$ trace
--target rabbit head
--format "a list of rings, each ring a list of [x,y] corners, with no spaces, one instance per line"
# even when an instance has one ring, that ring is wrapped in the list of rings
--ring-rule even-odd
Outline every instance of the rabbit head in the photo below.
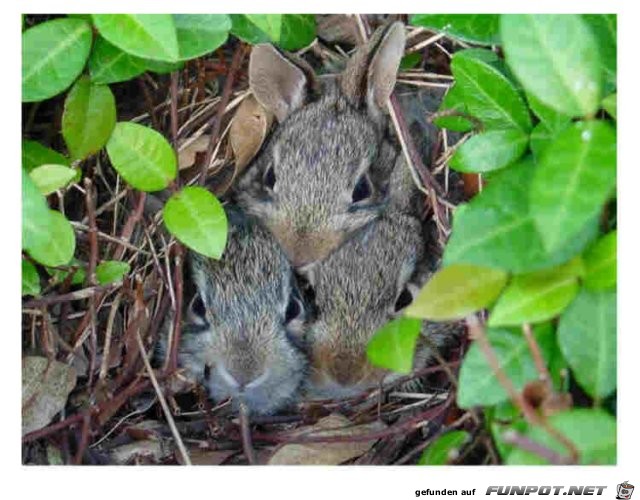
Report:
[[[296,268],[321,260],[342,244],[352,234],[378,217],[386,205],[389,177],[399,153],[386,133],[385,109],[394,85],[405,42],[404,29],[402,23],[395,23],[376,34],[351,57],[344,72],[332,81],[326,81],[318,98],[318,84],[307,64],[264,44],[255,46],[252,52],[249,67],[250,87],[257,100],[275,115],[279,125],[249,169],[238,184],[237,197],[243,208],[260,219],[278,240],[289,259]]]
[[[376,331],[411,302],[415,291],[410,280],[423,254],[420,223],[411,217],[397,215],[392,220],[384,217],[355,236],[323,261],[304,269],[303,272],[314,291],[317,317],[308,328],[308,348],[310,361],[309,396],[316,398],[349,396],[374,386],[385,376],[386,372],[371,365],[366,356],[367,344]]]
[[[189,316],[191,320],[182,337],[179,353],[179,363],[207,387],[212,398],[218,401],[231,397],[236,402],[242,400],[253,414],[270,414],[293,400],[302,381],[306,367],[306,361],[302,348],[305,309],[288,262],[278,245],[268,233],[253,221],[245,220],[232,226],[223,259],[216,261],[194,253],[190,257],[190,269],[198,293],[190,306]]]

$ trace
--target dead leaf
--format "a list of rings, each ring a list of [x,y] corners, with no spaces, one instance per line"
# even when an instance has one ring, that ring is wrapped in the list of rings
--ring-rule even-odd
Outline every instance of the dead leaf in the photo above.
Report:
[[[297,443],[285,444],[277,450],[267,463],[271,465],[337,465],[362,455],[374,445],[377,439],[365,441],[348,441],[336,443]],[[347,418],[339,414],[332,414],[320,420],[313,426],[302,428],[298,434],[311,437],[344,436],[360,436],[385,429],[386,425],[379,421],[366,424],[353,426]]]
[[[210,140],[210,135],[204,134],[193,140],[187,139],[179,149],[178,156],[178,160],[179,170],[183,170],[192,167],[197,163],[196,160],[198,154],[206,154]]]
[[[22,435],[26,434],[41,428],[48,424],[56,414],[60,412],[65,406],[70,393],[75,386],[77,377],[74,368],[60,362],[37,356],[29,356],[22,359]]]
[[[143,440],[119,446],[111,450],[111,457],[114,463],[122,465],[129,463],[135,458],[140,458],[149,459],[158,464],[163,459],[168,457],[174,452],[168,446],[164,445],[162,441],[150,440]]]
[[[254,157],[260,149],[266,137],[268,131],[273,121],[274,116],[261,106],[252,94],[244,99],[238,108],[232,122],[229,133],[229,141],[235,157],[236,175],[240,174]]]

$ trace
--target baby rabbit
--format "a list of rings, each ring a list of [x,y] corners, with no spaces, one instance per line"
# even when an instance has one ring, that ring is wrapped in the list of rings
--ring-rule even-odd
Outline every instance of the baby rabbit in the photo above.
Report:
[[[293,266],[297,268],[324,259],[355,232],[377,218],[388,203],[389,177],[396,163],[402,163],[400,153],[387,133],[386,105],[395,85],[398,68],[404,50],[405,38],[403,25],[397,22],[376,32],[368,43],[358,49],[348,62],[345,71],[336,79],[323,81],[322,87],[306,63],[267,44],[256,45],[252,51],[249,67],[250,88],[260,104],[273,113],[280,124],[238,183],[236,195],[239,204],[263,223],[277,239]]]
[[[207,387],[212,398],[217,401],[232,397],[235,402],[242,400],[252,414],[271,414],[293,400],[305,374],[306,359],[302,351],[303,329],[306,311],[288,261],[275,240],[257,223],[234,209],[227,209],[230,225],[227,247],[222,260],[216,261],[192,252],[189,259],[192,278],[198,293],[190,308],[191,321],[184,329],[179,348],[179,364],[187,370],[187,374]]]
[[[417,219],[399,214],[393,214],[393,218],[386,216],[365,228],[323,261],[307,267],[302,270],[314,292],[318,318],[308,327],[308,346],[311,367],[307,394],[313,398],[327,398],[351,396],[376,385],[387,373],[369,364],[366,355],[366,349],[368,342],[375,332],[413,300],[413,287],[410,281],[415,272],[417,264],[424,258],[420,224]]]

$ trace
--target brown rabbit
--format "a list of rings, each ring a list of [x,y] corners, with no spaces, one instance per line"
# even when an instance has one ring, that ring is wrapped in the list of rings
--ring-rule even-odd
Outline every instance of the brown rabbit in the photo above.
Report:
[[[304,327],[306,308],[299,294],[292,270],[279,246],[267,231],[240,212],[227,208],[230,225],[227,247],[221,260],[216,261],[191,252],[189,259],[191,275],[198,293],[190,306],[179,349],[179,365],[186,369],[188,376],[206,386],[212,398],[217,401],[232,397],[235,402],[242,399],[253,414],[270,414],[294,400],[306,372],[306,359],[303,353]]]
[[[389,201],[389,181],[391,172],[398,165],[406,168],[399,150],[388,133],[387,120],[384,114],[389,97],[393,90],[405,43],[404,26],[400,23],[395,23],[376,32],[369,42],[358,49],[348,62],[345,71],[335,80],[326,79],[321,86],[311,70],[304,62],[280,52],[271,45],[256,45],[252,52],[249,67],[250,88],[258,101],[275,115],[280,124],[238,184],[236,194],[238,202],[248,212],[256,216],[274,235],[295,267],[322,260],[358,230],[379,217]]]

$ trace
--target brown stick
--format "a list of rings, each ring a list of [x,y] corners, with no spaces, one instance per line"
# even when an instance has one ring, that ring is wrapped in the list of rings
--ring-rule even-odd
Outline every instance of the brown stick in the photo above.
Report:
[[[249,464],[252,465],[256,465],[255,453],[252,444],[250,424],[248,408],[244,402],[240,400],[240,418],[241,434],[243,450]]]
[[[530,324],[524,323],[522,327],[525,338],[526,339],[534,361],[534,363],[539,374],[541,381],[545,382],[548,388],[552,390],[551,377],[541,352],[541,350],[533,334]]]
[[[213,155],[215,148],[220,136],[222,117],[230,99],[235,76],[239,69],[246,53],[246,46],[242,43],[236,48],[225,82],[222,94],[213,123],[213,128],[204,162],[203,162],[198,181],[200,185],[205,185],[206,174],[213,159]]]

